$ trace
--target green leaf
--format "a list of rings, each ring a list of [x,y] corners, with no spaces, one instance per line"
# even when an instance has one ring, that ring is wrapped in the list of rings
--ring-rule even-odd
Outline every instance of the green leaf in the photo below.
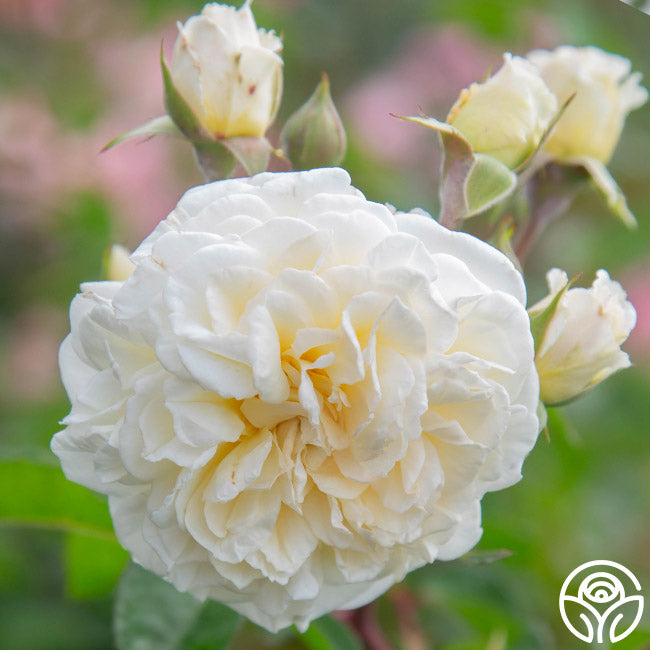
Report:
[[[188,594],[179,592],[163,579],[135,564],[131,563],[126,567],[119,584],[116,596],[114,612],[114,634],[118,650],[210,650],[226,647],[235,632],[241,617],[222,604],[209,600],[203,603]]]
[[[167,114],[154,118],[142,125],[126,132],[114,138],[101,149],[101,152],[105,152],[120,143],[128,139],[139,137],[151,138],[155,136],[164,134],[176,136],[182,136],[182,133]]]
[[[197,620],[202,603],[189,595],[181,593],[161,578],[134,564],[129,564],[125,570],[119,583],[114,606],[114,628],[115,640],[118,650],[175,650],[180,648],[180,643]]]
[[[624,223],[629,228],[635,228],[637,224],[636,218],[629,208],[625,196],[605,165],[600,161],[591,157],[584,156],[571,158],[560,161],[565,164],[579,166],[583,167],[589,174],[596,187],[604,198],[610,211]]]
[[[513,192],[517,184],[517,175],[504,164],[491,156],[485,154],[475,153],[474,158],[474,164],[470,167],[469,172],[464,181],[464,191],[466,199],[467,211],[462,217],[465,218],[473,216],[493,206]]]
[[[363,645],[355,634],[343,623],[330,616],[324,616],[312,622],[306,632],[299,636],[304,645],[311,650],[363,650]]]
[[[65,540],[64,554],[66,571],[66,591],[74,598],[86,600],[105,596],[113,590],[124,567],[128,560],[128,553],[114,541],[68,533]]]
[[[0,526],[5,525],[32,526],[77,533],[107,540],[115,540],[106,500],[85,488],[70,482],[65,478],[60,468],[22,461],[0,460]]]
[[[231,609],[222,604],[212,600],[207,600],[202,608],[197,621],[189,633],[183,640],[180,647],[184,650],[212,650],[224,648],[228,645],[241,621],[242,617]]]
[[[165,61],[162,47],[161,45],[160,58],[164,90],[164,101],[168,114],[181,132],[191,141],[196,141],[205,139],[205,135],[198,119],[186,101],[174,85],[171,74]]]
[[[42,465],[59,468],[60,466],[57,458],[49,449],[33,443],[27,443],[23,444],[4,444],[0,445],[0,462],[21,461],[40,466]]]

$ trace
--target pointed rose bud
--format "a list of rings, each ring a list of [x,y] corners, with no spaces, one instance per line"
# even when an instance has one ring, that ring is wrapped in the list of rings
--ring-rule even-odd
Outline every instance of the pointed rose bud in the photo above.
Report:
[[[257,28],[249,3],[245,2],[239,9],[215,3],[206,4],[200,15],[191,17],[184,25],[179,25],[179,33],[172,56],[171,67],[167,71],[163,60],[167,110],[179,128],[191,139],[219,139],[235,137],[262,137],[275,117],[280,102],[282,90],[282,41],[274,32]]]
[[[301,170],[340,165],[345,155],[347,143],[344,127],[331,97],[329,79],[324,73],[319,84],[310,98],[289,119],[282,130],[281,139],[284,152],[295,168]]]
[[[620,284],[611,280],[606,270],[599,270],[591,288],[568,288],[568,278],[564,271],[556,268],[548,271],[547,278],[550,294],[528,310],[534,334],[538,323],[542,325],[536,335],[536,364],[540,378],[541,398],[546,405],[560,404],[579,395],[600,382],[616,371],[629,366],[630,362],[628,355],[620,349],[636,322],[636,313]]]
[[[631,62],[624,57],[606,52],[596,47],[582,47],[562,46],[552,51],[536,50],[529,53],[528,58],[537,68],[545,82],[561,103],[574,93],[574,98],[559,121],[545,146],[545,150],[558,160],[586,155],[605,164],[609,161],[619,139],[627,114],[645,103],[648,98],[648,91],[640,85],[641,73],[631,73]]]
[[[520,165],[538,146],[558,109],[558,102],[541,78],[534,66],[522,58],[505,53],[503,67],[484,83],[472,83],[468,89],[463,90],[447,117],[447,122],[464,134],[475,152],[487,154],[499,160],[512,169]]]
[[[130,260],[130,252],[126,247],[116,244],[106,250],[104,257],[103,270],[103,275],[106,280],[111,281],[123,281],[129,278],[135,269],[135,265]]]

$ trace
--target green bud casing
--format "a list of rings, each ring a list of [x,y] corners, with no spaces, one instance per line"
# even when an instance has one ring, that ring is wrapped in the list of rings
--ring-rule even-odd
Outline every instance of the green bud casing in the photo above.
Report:
[[[323,74],[321,81],[309,99],[288,119],[281,133],[281,140],[284,153],[290,160],[294,168],[300,170],[340,165],[346,152],[347,142],[345,131],[337,110],[331,98],[328,75]]]

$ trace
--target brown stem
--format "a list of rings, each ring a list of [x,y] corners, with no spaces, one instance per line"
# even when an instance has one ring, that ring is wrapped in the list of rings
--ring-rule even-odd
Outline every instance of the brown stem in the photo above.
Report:
[[[401,585],[392,589],[388,595],[395,609],[397,617],[403,647],[407,650],[427,650],[428,646],[427,639],[418,619],[418,612],[420,608],[420,604],[416,595]]]
[[[373,602],[355,610],[345,611],[338,611],[334,613],[337,618],[349,626],[357,635],[363,643],[365,650],[396,650],[385,637],[376,616],[376,603]]]
[[[522,266],[536,241],[549,224],[558,218],[568,210],[575,197],[578,192],[574,192],[558,197],[553,196],[548,198],[536,207],[525,228],[518,238],[514,247],[514,251]]]

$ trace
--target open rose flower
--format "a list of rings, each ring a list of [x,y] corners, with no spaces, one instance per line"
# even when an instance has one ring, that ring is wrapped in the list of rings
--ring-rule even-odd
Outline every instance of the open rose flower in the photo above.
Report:
[[[282,92],[282,40],[272,32],[258,29],[248,2],[238,9],[215,3],[206,4],[200,15],[191,17],[184,25],[179,25],[179,34],[174,47],[171,65],[171,74],[174,86],[189,106],[199,124],[207,134],[219,138],[242,136],[262,137],[273,120],[279,106]]]
[[[547,278],[550,294],[530,309],[531,319],[544,312],[553,302],[560,292],[564,292],[559,299],[545,328],[536,355],[536,362],[540,378],[542,401],[547,404],[558,404],[573,398],[599,383],[618,370],[630,366],[630,356],[619,348],[628,337],[636,322],[636,312],[619,283],[611,280],[606,270],[599,270],[591,288],[567,288],[568,278],[564,271],[555,268],[548,271]]]
[[[510,486],[520,478],[521,464],[537,437],[539,388],[522,278],[503,254],[469,235],[446,230],[425,213],[400,213],[366,200],[340,168],[264,175],[218,182],[193,189],[131,256],[136,269],[126,281],[86,283],[71,305],[71,333],[60,348],[61,373],[73,407],[51,445],[69,478],[107,495],[117,536],[137,562],[201,599],[216,598],[272,631],[294,623],[303,631],[312,619],[336,608],[354,608],[370,602],[411,570],[433,560],[455,558],[469,550],[480,538],[480,501],[485,492]]]
[[[528,54],[528,59],[536,66],[544,80],[562,105],[574,93],[573,99],[556,125],[545,147],[552,156],[560,160],[583,156],[593,158],[603,163],[608,162],[620,137],[628,113],[644,104],[648,98],[648,92],[640,83],[641,73],[631,73],[631,62],[624,57],[606,52],[594,46],[584,47],[562,46],[552,51],[534,50]]]

